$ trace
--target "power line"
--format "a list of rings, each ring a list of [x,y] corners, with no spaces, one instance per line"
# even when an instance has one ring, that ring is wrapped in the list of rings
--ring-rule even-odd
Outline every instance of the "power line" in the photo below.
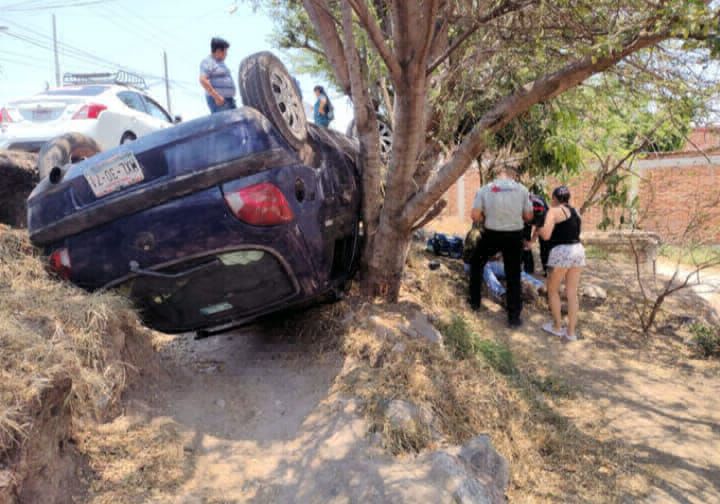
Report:
[[[138,70],[111,60],[101,57],[79,48],[73,46],[67,43],[59,42],[58,45],[63,55],[74,59],[104,67],[104,68],[121,69],[151,78],[164,80],[163,76],[158,75]],[[24,41],[46,50],[52,51],[52,48],[48,45],[52,42],[52,38],[42,33],[17,23],[5,19],[4,21],[34,35],[34,37],[29,35],[6,32],[5,34]],[[184,81],[170,80],[172,84],[180,83]]]
[[[89,0],[85,1],[67,2],[69,3],[58,2],[39,6],[19,7],[8,6],[2,9],[6,12],[18,12],[61,9],[66,8],[70,8],[94,5],[108,2],[109,1],[118,1],[116,0]]]

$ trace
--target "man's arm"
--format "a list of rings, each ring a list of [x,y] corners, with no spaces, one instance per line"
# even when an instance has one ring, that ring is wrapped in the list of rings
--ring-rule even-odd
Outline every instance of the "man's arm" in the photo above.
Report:
[[[320,99],[319,111],[321,115],[327,115],[327,100],[323,95]]]
[[[214,99],[216,105],[220,106],[224,104],[225,100],[215,89],[210,82],[208,75],[209,69],[206,61],[203,61],[200,68],[200,74],[199,81],[204,90]]]
[[[484,221],[484,214],[483,187],[477,191],[477,192],[474,198],[471,213],[471,218],[473,222],[478,223]]]
[[[199,80],[200,84],[205,90],[214,100],[217,105],[220,106],[224,104],[225,100],[214,88],[205,74],[201,74]]]

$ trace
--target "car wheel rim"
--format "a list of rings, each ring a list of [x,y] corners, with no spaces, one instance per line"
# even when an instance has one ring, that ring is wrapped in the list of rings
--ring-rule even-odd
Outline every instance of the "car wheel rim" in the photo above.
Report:
[[[304,128],[302,117],[304,110],[297,96],[294,86],[285,75],[273,72],[270,78],[271,88],[275,101],[276,105],[282,116],[286,124],[296,137],[300,137]]]
[[[378,126],[380,155],[383,162],[388,162],[392,149],[393,142],[392,131],[386,123],[379,119],[378,120]],[[352,125],[352,136],[358,139],[358,130],[356,125]]]

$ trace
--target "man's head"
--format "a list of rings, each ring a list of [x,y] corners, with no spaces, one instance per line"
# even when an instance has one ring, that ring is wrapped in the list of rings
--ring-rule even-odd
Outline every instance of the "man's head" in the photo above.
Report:
[[[314,92],[317,98],[318,97],[319,97],[326,94],[324,89],[323,86],[318,85],[314,87]]]
[[[505,178],[517,181],[519,178],[519,172],[517,168],[513,166],[508,164],[504,164],[498,169],[497,173],[499,178]]]
[[[211,52],[213,56],[216,60],[221,61],[225,60],[227,55],[227,51],[230,45],[227,41],[219,37],[214,37],[211,41]]]

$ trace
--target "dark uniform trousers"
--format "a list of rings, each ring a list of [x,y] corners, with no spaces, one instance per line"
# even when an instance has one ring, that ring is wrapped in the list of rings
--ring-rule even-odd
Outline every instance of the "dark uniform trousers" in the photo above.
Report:
[[[483,275],[483,270],[489,259],[501,251],[502,254],[507,284],[506,300],[507,304],[508,320],[511,321],[519,319],[522,309],[521,274],[523,250],[523,231],[496,231],[485,229],[475,249],[471,263],[470,294],[470,300],[471,306],[476,307],[480,306]]]

